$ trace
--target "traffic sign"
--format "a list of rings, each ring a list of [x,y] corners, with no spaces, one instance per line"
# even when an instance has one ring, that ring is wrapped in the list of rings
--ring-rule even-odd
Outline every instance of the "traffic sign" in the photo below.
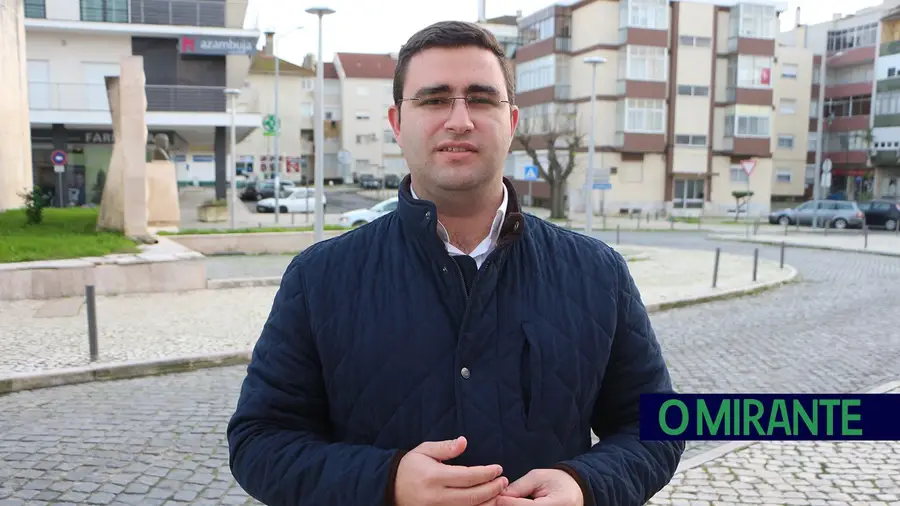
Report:
[[[830,158],[826,158],[822,163],[822,172],[825,173],[831,173],[833,164]]]
[[[264,131],[264,136],[273,136],[277,134],[280,130],[280,119],[273,114],[268,114],[270,115],[266,115],[262,123]]]
[[[338,159],[339,163],[346,165],[352,163],[352,153],[347,150],[341,150],[338,154]]]
[[[612,188],[612,184],[610,183],[601,183],[595,182],[593,185],[593,189],[598,190],[611,190]]]
[[[821,186],[825,188],[830,188],[832,184],[832,174],[829,170],[829,172],[824,172],[821,176]]]
[[[65,151],[61,150],[54,150],[51,155],[51,160],[54,165],[65,165],[67,162],[67,155]]]
[[[528,165],[524,167],[524,175],[523,179],[527,181],[534,181],[539,179],[539,168],[535,165]]]
[[[747,175],[749,177],[752,173],[757,163],[755,159],[747,159],[740,162],[741,167]]]

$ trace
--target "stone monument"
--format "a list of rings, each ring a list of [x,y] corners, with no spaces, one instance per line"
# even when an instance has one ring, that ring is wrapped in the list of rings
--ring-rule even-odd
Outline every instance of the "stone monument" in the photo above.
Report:
[[[0,0],[0,119],[0,200],[0,211],[24,207],[24,201],[20,195],[31,191],[33,187],[28,88],[25,45],[24,12],[24,0]]]
[[[155,228],[169,228],[178,227],[180,223],[180,210],[179,205],[176,168],[171,160],[169,149],[169,140],[167,135],[160,133],[154,136],[149,155],[150,160],[147,164],[148,204],[148,225]]]

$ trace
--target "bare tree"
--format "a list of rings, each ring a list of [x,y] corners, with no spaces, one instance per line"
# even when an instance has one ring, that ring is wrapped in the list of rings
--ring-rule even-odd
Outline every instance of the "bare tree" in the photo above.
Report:
[[[550,187],[550,199],[551,219],[562,219],[566,218],[565,199],[565,183],[575,167],[576,153],[583,143],[583,135],[579,134],[577,128],[576,115],[572,113],[561,113],[540,118],[530,118],[520,121],[514,138],[538,168],[541,177]],[[539,150],[547,150],[546,163],[542,161],[538,154]]]

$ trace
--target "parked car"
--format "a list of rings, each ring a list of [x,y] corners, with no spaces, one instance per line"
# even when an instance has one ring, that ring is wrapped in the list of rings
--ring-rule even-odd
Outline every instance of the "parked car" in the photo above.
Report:
[[[359,183],[361,188],[366,189],[377,189],[381,188],[381,180],[377,178],[371,174],[363,174],[359,176]]]
[[[302,187],[298,187],[291,191],[287,196],[280,198],[278,204],[280,213],[312,213],[315,209],[315,190],[310,188]],[[267,198],[261,200],[256,203],[256,211],[262,213],[274,213],[275,209],[275,198]],[[323,194],[323,208],[327,208],[327,197]]]
[[[268,198],[275,198],[274,189],[275,187],[274,180],[256,180],[254,181],[248,181],[241,192],[240,197],[241,201],[259,201]],[[286,195],[297,186],[293,181],[285,180],[280,181],[282,191],[282,195]]]
[[[852,228],[862,228],[864,221],[864,214],[856,202],[852,201],[830,200],[820,200],[816,201],[809,201],[795,208],[775,211],[769,214],[768,218],[769,224],[812,226],[813,220],[817,218],[818,226],[826,225],[837,229]]]
[[[388,174],[384,176],[384,187],[388,189],[397,189],[400,187],[401,179],[400,175],[392,174]]]
[[[900,221],[900,205],[897,201],[885,199],[878,199],[860,204],[860,209],[865,213],[866,222],[868,227],[884,228],[887,230],[896,230]]]
[[[385,200],[369,208],[358,209],[346,212],[341,215],[339,219],[341,225],[356,227],[367,224],[372,221],[395,210],[398,204],[398,197]]]

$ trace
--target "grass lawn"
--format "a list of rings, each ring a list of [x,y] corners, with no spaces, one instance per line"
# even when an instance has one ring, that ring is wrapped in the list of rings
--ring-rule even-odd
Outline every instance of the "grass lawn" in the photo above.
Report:
[[[76,258],[80,257],[99,256],[115,253],[133,253],[139,251],[134,242],[120,234],[112,232],[97,232],[96,227],[98,208],[44,208],[43,223],[36,225],[26,225],[25,210],[13,210],[0,213],[0,263]]]
[[[207,229],[185,229],[174,232],[160,231],[158,235],[199,235],[222,234],[270,233],[275,232],[310,232],[314,230],[314,226],[305,226],[301,227],[265,227],[228,229],[230,228],[218,229],[213,228]],[[349,228],[336,225],[326,225],[324,227],[324,231],[345,230],[349,230]]]

